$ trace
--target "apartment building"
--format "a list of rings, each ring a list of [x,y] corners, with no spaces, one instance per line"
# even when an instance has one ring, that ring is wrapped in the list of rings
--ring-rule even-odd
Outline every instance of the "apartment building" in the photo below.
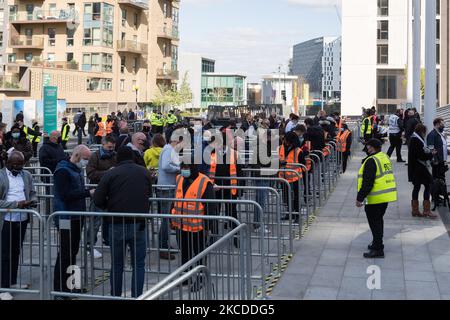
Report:
[[[179,0],[104,0],[98,3],[91,0],[70,0],[66,2],[53,0],[6,0],[3,39],[6,44],[3,55],[3,67],[4,73],[0,78],[0,100],[41,100],[43,85],[58,86],[58,98],[66,101],[68,111],[83,109],[90,113],[97,112],[104,114],[113,111],[134,108],[151,102],[160,86],[172,87],[176,85],[178,78],[177,66],[179,38]]]
[[[393,113],[399,107],[405,107],[412,102],[412,97],[408,97],[408,66],[412,65],[410,52],[413,45],[410,25],[413,20],[412,0],[343,0],[342,47],[342,113],[348,115],[360,115],[363,108],[376,106],[380,114],[386,114]],[[449,81],[449,34],[450,29],[449,20],[450,0],[437,0],[437,37],[436,41],[437,51],[437,91],[438,103],[442,106],[450,104]],[[421,65],[424,70],[425,62],[425,1],[422,1],[421,11],[422,21]]]
[[[309,84],[312,99],[322,99],[322,97],[332,99],[339,99],[341,90],[341,37],[320,37],[315,39],[310,40],[298,44],[293,47],[293,56],[291,68],[291,74],[299,77]]]

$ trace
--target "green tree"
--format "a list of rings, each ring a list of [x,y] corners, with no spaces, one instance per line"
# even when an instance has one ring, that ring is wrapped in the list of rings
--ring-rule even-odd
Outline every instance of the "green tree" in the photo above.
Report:
[[[193,95],[188,79],[188,72],[186,72],[183,77],[183,79],[180,88],[178,92],[180,101],[179,105],[183,105],[184,106],[189,103],[191,103],[193,99]]]

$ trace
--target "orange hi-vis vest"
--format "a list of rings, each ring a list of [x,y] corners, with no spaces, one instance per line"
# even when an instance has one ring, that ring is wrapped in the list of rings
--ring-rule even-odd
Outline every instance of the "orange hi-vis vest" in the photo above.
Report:
[[[294,149],[286,156],[285,146],[283,145],[279,147],[279,155],[280,161],[284,161],[287,162],[285,169],[293,170],[299,174],[292,172],[287,172],[279,171],[279,178],[284,179],[291,183],[298,181],[302,176],[302,167],[298,166],[298,156],[303,151],[299,148]]]
[[[237,178],[237,165],[236,167],[238,155],[236,151],[229,150],[231,151],[230,162],[230,178]],[[215,182],[217,163],[217,155],[215,152],[211,154],[211,158],[210,173],[209,171],[210,176],[209,177],[213,183]],[[237,186],[238,184],[238,180],[236,179],[232,179],[230,183],[231,186]],[[232,189],[231,192],[233,196],[237,196],[237,189]]]
[[[312,167],[312,159],[306,159],[306,165],[307,171],[311,171]],[[311,151],[311,141],[306,141],[306,143],[305,143],[309,151]]]
[[[106,122],[106,135],[108,135],[112,133],[113,131],[113,123],[112,121],[110,122]]]
[[[346,130],[340,134],[337,139],[338,145],[337,147],[339,152],[343,152],[347,151],[347,139],[351,132],[348,130]]]
[[[98,122],[98,127],[99,127],[97,132],[96,135],[97,136],[101,137],[105,136],[105,132],[106,132],[104,123],[102,122]]]
[[[180,175],[177,177],[176,192],[175,199],[184,199],[186,200],[193,199],[199,200],[202,199],[208,184],[213,182],[208,177],[202,174],[201,173],[189,187],[184,195],[183,189],[184,177]],[[188,215],[205,216],[205,209],[203,203],[199,202],[191,202],[187,201],[181,202],[175,201],[173,206],[172,213],[174,215]],[[184,219],[173,219],[171,224],[174,229],[190,232],[197,233],[204,230],[203,219],[197,218],[186,218]]]

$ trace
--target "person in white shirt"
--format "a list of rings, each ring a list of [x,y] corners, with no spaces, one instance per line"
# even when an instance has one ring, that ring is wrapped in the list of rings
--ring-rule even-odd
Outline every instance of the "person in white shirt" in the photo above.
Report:
[[[31,174],[23,169],[25,162],[25,158],[21,152],[13,151],[9,157],[5,168],[0,171],[0,209],[9,209],[14,211],[2,214],[3,225],[1,235],[1,288],[8,288],[21,289],[17,282],[17,278],[20,253],[30,218],[27,213],[22,213],[16,209],[29,209],[37,205],[37,198]],[[12,296],[7,292],[0,294],[0,300],[11,300]]]

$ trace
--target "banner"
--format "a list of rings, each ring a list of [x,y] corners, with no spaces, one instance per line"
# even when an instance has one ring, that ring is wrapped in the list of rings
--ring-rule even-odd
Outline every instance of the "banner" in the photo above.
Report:
[[[44,89],[44,101],[43,105],[44,117],[44,132],[50,133],[55,130],[57,130],[57,119],[58,115],[57,108],[57,87],[51,86],[45,86]]]

